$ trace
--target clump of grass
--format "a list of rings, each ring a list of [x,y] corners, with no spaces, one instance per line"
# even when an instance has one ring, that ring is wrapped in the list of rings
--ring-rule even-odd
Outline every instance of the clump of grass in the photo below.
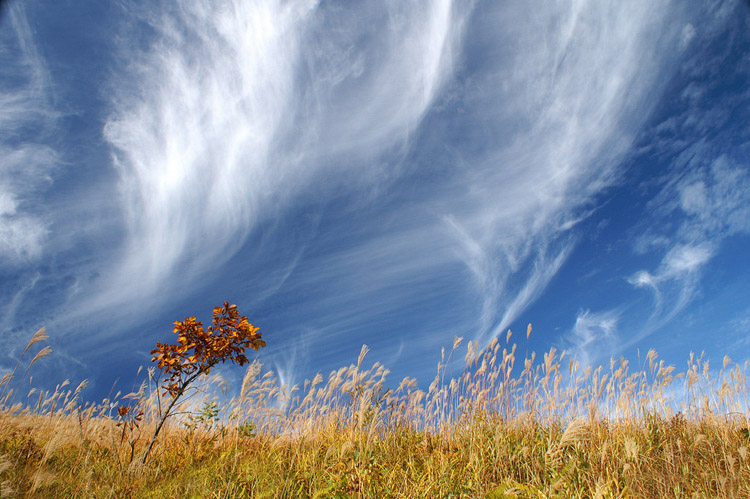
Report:
[[[551,348],[538,362],[535,354],[518,357],[509,335],[480,351],[476,343],[468,343],[461,373],[453,377],[449,369],[463,341],[457,337],[447,357],[443,351],[436,375],[426,391],[408,377],[395,386],[387,383],[388,370],[378,363],[366,368],[366,346],[355,363],[295,387],[281,386],[273,372],[264,372],[258,361],[249,364],[236,396],[217,375],[195,388],[194,397],[166,422],[147,465],[132,457],[143,451],[161,416],[157,374],[152,367],[137,391],[95,403],[79,404],[83,384],[74,389],[65,382],[51,392],[33,392],[21,402],[11,404],[12,377],[3,380],[4,401],[0,411],[0,483],[2,496],[215,497],[659,497],[750,497],[750,436],[747,413],[748,403],[747,363],[739,366],[726,357],[719,372],[712,372],[706,359],[690,355],[686,371],[678,372],[649,351],[644,368],[631,372],[627,360],[612,361],[607,367],[585,368]]]

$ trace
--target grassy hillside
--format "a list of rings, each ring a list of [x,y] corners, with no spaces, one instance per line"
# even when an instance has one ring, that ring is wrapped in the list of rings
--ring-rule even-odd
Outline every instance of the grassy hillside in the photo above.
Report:
[[[632,371],[624,360],[593,370],[583,369],[552,349],[538,363],[533,353],[516,366],[516,349],[507,337],[480,352],[470,342],[459,376],[450,377],[460,339],[448,355],[444,353],[433,383],[426,391],[418,389],[415,380],[406,379],[389,390],[384,366],[364,367],[365,347],[356,363],[294,389],[281,388],[272,373],[261,374],[261,365],[251,364],[236,395],[218,378],[207,379],[167,424],[145,466],[139,461],[165,402],[153,368],[137,392],[96,403],[80,404],[80,391],[64,384],[52,393],[15,393],[24,379],[18,373],[4,377],[0,418],[0,477],[2,497],[374,497],[563,497],[750,497],[750,469],[747,366],[735,365],[727,357],[721,370],[713,372],[702,358],[691,357],[686,371],[677,373],[649,352],[641,367]]]

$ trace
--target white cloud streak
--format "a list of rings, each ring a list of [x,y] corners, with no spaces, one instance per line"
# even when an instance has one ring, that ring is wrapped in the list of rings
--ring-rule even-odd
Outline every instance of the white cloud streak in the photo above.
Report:
[[[651,203],[650,210],[662,220],[677,214],[682,221],[673,232],[667,233],[662,229],[667,224],[657,224],[646,234],[645,239],[657,239],[664,248],[664,254],[658,268],[652,272],[645,270],[639,271],[627,280],[634,286],[648,288],[653,292],[654,306],[651,316],[644,327],[626,343],[624,347],[632,345],[661,328],[676,316],[694,297],[699,290],[700,277],[704,268],[718,252],[723,240],[736,234],[750,234],[750,175],[745,167],[734,163],[724,154],[712,161],[705,162],[695,156],[696,163],[686,165],[686,171],[674,177]],[[641,240],[637,246],[650,246]]]
[[[491,337],[502,332],[539,296],[566,258],[575,243],[569,233],[596,195],[619,180],[619,158],[629,147],[633,134],[642,125],[661,89],[657,75],[670,62],[658,55],[679,44],[681,27],[669,2],[631,2],[620,4],[581,1],[535,9],[532,16],[526,3],[495,4],[485,13],[487,34],[487,65],[465,85],[469,120],[482,124],[488,129],[488,139],[478,144],[479,153],[467,159],[472,169],[462,180],[462,191],[451,206],[451,228],[464,240],[462,258],[473,273],[479,294],[485,297],[479,334]]]
[[[289,285],[325,290],[314,298],[332,324],[344,324],[413,303],[430,276],[453,274],[446,286],[461,294],[468,289],[481,303],[454,327],[483,340],[504,331],[543,291],[575,246],[572,228],[588,212],[593,198],[618,180],[618,162],[659,95],[668,56],[687,36],[671,1],[636,1],[623,4],[580,1],[531,10],[526,2],[474,4],[448,1],[384,2],[363,6],[305,1],[179,2],[173,9],[138,5],[144,12],[123,37],[121,70],[110,83],[115,95],[104,133],[113,149],[128,232],[126,248],[104,290],[97,290],[92,307],[121,307],[123,303],[169,296],[187,282],[228,261],[259,225],[312,198],[325,201],[345,194],[380,207],[361,220],[373,228],[347,246],[310,259],[294,255],[301,269]],[[412,174],[410,181],[434,166],[442,171],[439,182],[429,189],[417,187],[408,201],[383,207],[398,180]],[[404,163],[415,142],[445,130],[442,145],[448,154],[431,164],[417,155],[414,165]],[[134,52],[131,37],[148,40]],[[457,265],[466,265],[466,276],[455,276]]]
[[[147,5],[144,17],[155,32],[153,42],[142,52],[133,53],[128,38],[123,45],[124,72],[112,81],[116,92],[113,112],[105,127],[105,136],[114,148],[130,241],[112,285],[101,299],[105,305],[126,301],[133,296],[151,296],[180,274],[195,275],[220,264],[235,253],[258,223],[280,213],[309,189],[327,191],[336,187],[332,174],[373,182],[380,174],[364,169],[363,160],[373,160],[384,150],[406,140],[427,109],[451,69],[458,21],[450,1],[380,3],[364,12],[340,7],[323,8],[315,1],[179,2],[179,7],[162,11]],[[380,24],[369,26],[373,18]]]
[[[708,48],[716,37],[727,33],[727,24],[734,11],[742,8],[732,2],[718,0],[695,7],[694,14],[700,14],[700,20],[683,18],[675,26],[682,26],[677,49],[686,53],[680,68],[680,80],[686,82],[669,117],[651,130],[643,131],[648,143],[645,149],[653,157],[672,158],[673,163],[661,179],[661,190],[648,204],[645,211],[646,217],[636,224],[639,234],[633,248],[638,255],[656,253],[659,259],[654,268],[637,270],[626,279],[635,288],[648,289],[653,299],[653,306],[647,318],[631,313],[639,324],[626,325],[628,336],[616,345],[618,352],[630,347],[669,324],[700,292],[700,281],[706,266],[720,251],[724,239],[736,234],[747,233],[750,216],[750,199],[747,169],[719,151],[734,149],[722,143],[733,141],[721,131],[728,119],[732,108],[746,106],[749,94],[743,89],[744,96],[732,90],[719,92],[715,86],[725,84],[713,76],[725,66],[725,59],[732,50],[732,43],[720,52]],[[736,72],[743,74],[741,66]]]
[[[570,334],[566,338],[569,345],[571,354],[583,367],[595,364],[612,355],[614,351],[614,347],[617,342],[617,330],[621,312],[616,310],[599,313],[593,313],[588,310],[579,312]]]
[[[43,136],[54,124],[56,115],[50,96],[51,88],[45,62],[38,51],[23,8],[17,3],[8,7],[0,40],[0,63],[6,76],[0,80],[0,256],[4,265],[22,265],[35,261],[43,252],[48,222],[40,209],[37,198],[51,183],[50,174],[59,162],[55,151],[43,143]]]

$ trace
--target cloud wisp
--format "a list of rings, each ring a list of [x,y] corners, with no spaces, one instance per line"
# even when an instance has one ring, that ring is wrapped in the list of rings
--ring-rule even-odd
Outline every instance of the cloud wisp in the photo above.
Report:
[[[576,243],[575,225],[590,212],[596,196],[620,180],[620,160],[660,95],[662,83],[657,76],[669,70],[673,62],[666,54],[677,54],[682,26],[671,2],[638,2],[619,5],[578,2],[548,8],[531,16],[525,4],[512,2],[487,8],[479,25],[486,62],[464,85],[467,122],[483,124],[485,138],[473,145],[479,152],[464,156],[471,166],[461,180],[461,190],[451,207],[450,227],[463,243],[462,257],[474,275],[478,293],[485,298],[479,336],[489,339],[503,332],[534,299],[544,290]]]
[[[570,344],[572,357],[584,367],[593,365],[598,361],[613,354],[617,339],[617,330],[621,312],[613,310],[601,313],[593,313],[588,310],[579,312],[568,340]]]
[[[4,68],[0,83],[0,257],[5,265],[24,265],[33,262],[42,255],[49,222],[40,207],[37,199],[51,184],[50,174],[58,166],[59,160],[56,151],[45,143],[45,138],[55,124],[56,114],[51,96],[51,85],[45,61],[39,53],[23,7],[17,4],[7,7],[5,27],[0,34],[0,64]]]
[[[725,238],[748,232],[747,219],[750,207],[747,171],[724,151],[734,151],[732,134],[738,131],[725,128],[731,108],[746,106],[748,96],[745,90],[715,88],[726,83],[714,75],[723,68],[734,44],[743,42],[730,35],[730,44],[717,51],[712,48],[714,41],[732,32],[733,11],[742,8],[730,2],[717,1],[694,7],[693,16],[699,15],[703,22],[697,23],[698,17],[685,18],[675,26],[683,25],[675,49],[684,54],[676,76],[682,87],[674,90],[675,95],[665,97],[673,102],[669,115],[656,125],[642,130],[640,140],[645,155],[639,160],[652,168],[667,160],[657,178],[658,192],[646,205],[644,215],[630,232],[639,232],[631,249],[638,255],[655,254],[657,259],[652,268],[640,268],[623,277],[635,289],[648,291],[652,300],[651,309],[635,308],[633,301],[594,316],[620,315],[628,307],[634,311],[621,320],[620,335],[605,335],[609,355],[618,354],[667,326],[700,294],[700,286],[706,267],[720,252]],[[569,336],[572,344],[581,345],[580,314]],[[600,361],[606,354],[599,347],[581,354],[592,361]],[[746,61],[735,70],[741,79],[746,79]],[[729,74],[725,80],[730,81],[736,76]]]
[[[442,118],[453,123],[437,129],[449,131],[448,136],[440,136],[454,163],[445,167],[446,181],[426,194],[418,189],[412,205],[424,209],[410,211],[421,229],[398,259],[405,268],[417,269],[432,261],[432,273],[458,261],[466,266],[468,278],[465,282],[482,304],[463,324],[453,325],[455,330],[486,341],[504,331],[543,290],[565,261],[576,241],[571,231],[595,196],[618,180],[618,161],[658,97],[660,86],[655,76],[672,62],[659,56],[645,57],[655,45],[664,48],[680,45],[682,25],[670,15],[668,2],[602,8],[582,1],[573,8],[549,9],[531,20],[523,5],[510,3],[503,7],[480,6],[467,30],[463,63],[472,69],[445,92],[460,112],[446,111],[424,125],[424,134]],[[384,289],[394,289],[394,282],[379,274],[373,277]],[[408,241],[410,226],[391,236],[393,240]]]
[[[492,4],[442,1],[388,2],[361,8],[305,1],[267,2],[189,2],[172,9],[146,6],[124,38],[121,71],[113,76],[115,95],[104,135],[113,148],[127,224],[127,244],[113,279],[97,300],[101,307],[161,295],[166,285],[180,289],[179,280],[205,274],[235,255],[260,225],[306,203],[342,199],[368,230],[312,258],[294,257],[296,277],[289,286],[328,288],[317,297],[334,324],[401,306],[399,298],[421,293],[427,278],[452,271],[448,292],[474,295],[480,305],[453,327],[485,341],[505,330],[540,295],[575,246],[574,226],[589,211],[596,196],[619,179],[618,163],[658,98],[663,78],[686,36],[672,2],[642,2],[603,6],[591,1],[550,7],[532,16],[523,2]],[[134,52],[128,36],[142,36],[147,42]],[[441,158],[423,150],[437,143],[445,153]],[[279,246],[290,237],[282,231],[275,236]],[[352,231],[340,218],[337,231]],[[456,278],[457,265],[467,270]]]
[[[163,9],[144,4],[145,13],[134,23],[132,37],[144,31],[151,35],[147,48],[133,52],[127,38],[122,48],[123,72],[115,76],[112,84],[117,96],[104,135],[113,146],[127,224],[129,242],[105,303],[126,301],[133,296],[151,296],[182,275],[194,276],[216,267],[235,254],[258,224],[282,213],[312,189],[325,192],[336,188],[333,176],[379,178],[372,166],[384,150],[404,143],[430,105],[450,70],[458,35],[452,2],[383,2],[365,12],[341,7],[324,8],[315,1],[268,2],[182,2],[177,9]],[[377,32],[369,23],[377,20]]]
[[[662,191],[651,203],[652,210],[660,215],[659,219],[664,220],[676,214],[681,221],[674,231],[665,233],[660,226],[669,227],[665,224],[655,225],[639,242],[638,247],[656,246],[664,252],[661,262],[654,271],[640,270],[627,280],[635,287],[648,289],[653,293],[654,306],[650,317],[642,329],[625,343],[624,347],[631,346],[664,326],[689,304],[699,290],[700,278],[705,267],[718,252],[724,240],[734,235],[750,233],[750,176],[746,168],[736,164],[724,154],[707,164],[701,156],[693,156],[694,161],[684,167],[686,171],[678,175],[665,185]]]

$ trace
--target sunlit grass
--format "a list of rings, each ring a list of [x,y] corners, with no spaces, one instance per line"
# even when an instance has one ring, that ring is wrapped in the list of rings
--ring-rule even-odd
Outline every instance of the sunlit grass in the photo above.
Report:
[[[643,365],[632,371],[624,358],[597,369],[581,368],[564,354],[551,350],[538,359],[532,354],[520,357],[509,335],[480,351],[470,342],[460,368],[460,338],[446,356],[444,351],[434,381],[423,391],[412,378],[390,386],[386,367],[377,364],[366,368],[364,347],[356,363],[295,387],[282,387],[272,372],[264,372],[256,361],[248,366],[241,386],[233,389],[217,376],[206,380],[166,424],[145,466],[140,460],[163,407],[153,367],[138,391],[96,403],[81,404],[83,384],[76,387],[63,383],[52,392],[19,392],[27,373],[3,378],[0,418],[0,496],[5,497],[453,497],[750,497],[747,363],[739,365],[726,358],[716,371],[701,357],[691,356],[683,372],[662,363],[653,351],[647,354]],[[457,376],[451,376],[451,366],[458,367]],[[133,418],[143,410],[142,422]]]

